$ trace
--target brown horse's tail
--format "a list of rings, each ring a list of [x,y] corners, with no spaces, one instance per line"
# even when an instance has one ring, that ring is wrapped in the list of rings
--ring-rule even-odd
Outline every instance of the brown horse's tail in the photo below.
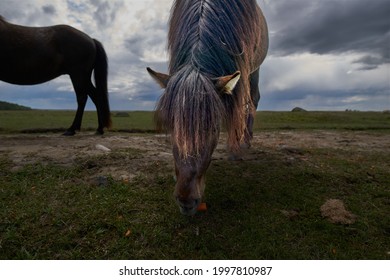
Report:
[[[98,99],[101,115],[100,115],[103,126],[110,129],[112,123],[111,120],[111,116],[109,104],[108,93],[107,81],[108,71],[108,61],[106,53],[104,48],[102,44],[97,40],[93,39],[95,43],[96,47],[96,55],[94,73],[95,83],[98,95],[97,99]]]

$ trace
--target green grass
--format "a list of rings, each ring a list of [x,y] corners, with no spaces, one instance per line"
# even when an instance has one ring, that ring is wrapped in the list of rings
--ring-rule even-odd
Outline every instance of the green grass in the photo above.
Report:
[[[0,111],[0,132],[7,133],[24,132],[22,133],[58,132],[65,131],[72,123],[75,115],[75,111],[47,110],[33,110],[29,111]],[[117,117],[117,112],[112,112],[112,118],[113,124],[112,131],[149,131],[154,129],[153,116],[153,112],[130,112],[128,117]],[[95,111],[86,111],[84,114],[82,124],[82,130],[87,131],[95,131],[97,127],[97,116]]]
[[[333,148],[307,148],[299,151],[300,160],[288,161],[291,151],[264,148],[251,151],[258,156],[250,161],[233,162],[222,160],[213,161],[207,173],[206,201],[209,210],[190,218],[180,215],[172,196],[173,189],[172,166],[166,166],[164,161],[154,160],[140,167],[137,177],[129,183],[115,180],[107,174],[107,184],[100,185],[90,181],[91,176],[97,173],[100,167],[109,163],[128,164],[143,157],[142,151],[135,149],[125,149],[103,157],[94,157],[76,160],[74,165],[65,167],[53,164],[28,165],[15,170],[9,153],[0,153],[0,259],[356,259],[390,259],[390,151],[344,150]],[[264,112],[257,117],[264,122],[257,129],[277,129],[287,123],[289,129],[323,129],[327,127],[334,129],[360,129],[389,136],[385,123],[388,115],[380,113],[347,113],[309,113],[306,122],[303,113],[280,113]],[[344,201],[348,209],[357,216],[357,222],[351,225],[332,224],[320,216],[320,206],[329,198],[337,198]],[[114,117],[120,127],[130,123],[129,128],[144,128],[152,124],[149,113],[130,113],[131,117]],[[43,111],[41,118],[46,114],[68,114],[63,112]],[[26,128],[21,124],[16,130],[4,128],[5,131],[18,131]],[[295,215],[288,217],[283,211],[294,211]],[[4,113],[1,113],[2,127],[8,127],[3,121]],[[339,119],[345,120],[337,127]]]
[[[277,112],[259,111],[256,116],[254,131],[260,131],[266,129],[337,129],[360,130],[377,130],[390,129],[390,114],[386,114],[381,112]],[[75,112],[71,111],[41,110],[34,110],[30,111],[0,111],[0,132],[6,133],[11,132],[47,132],[45,131],[59,132],[63,131],[70,126],[73,120]],[[149,132],[155,129],[153,118],[153,112],[143,112],[129,112],[127,117],[122,117],[120,112],[112,112],[113,127],[111,131],[134,132],[142,131]],[[82,129],[93,131],[97,129],[97,119],[96,112],[92,111],[85,112],[82,124]]]
[[[1,161],[0,198],[2,202],[0,218],[0,259],[388,259],[390,226],[389,214],[390,154],[364,152],[352,154],[329,149],[304,151],[316,165],[303,162],[287,163],[280,154],[264,153],[260,160],[245,162],[214,161],[208,172],[206,195],[209,210],[190,218],[180,215],[172,197],[173,181],[170,168],[157,161],[142,168],[140,175],[130,184],[108,178],[108,183],[102,186],[88,182],[87,178],[95,173],[101,161],[98,157],[68,168],[51,165],[27,166],[17,171],[11,171],[12,164],[3,157]],[[338,198],[343,200],[351,211],[358,216],[357,222],[349,226],[331,224],[321,217],[319,208],[328,198]],[[299,215],[290,219],[281,212],[295,210]],[[118,153],[114,157],[119,162],[124,162],[129,155]],[[133,158],[142,157],[141,153],[132,150]],[[125,235],[130,230],[130,236]]]
[[[390,129],[390,114],[381,112],[357,112],[353,111],[345,112],[274,112],[266,111],[264,112],[258,112],[255,124],[255,130],[270,129],[337,129],[360,130],[373,130]]]

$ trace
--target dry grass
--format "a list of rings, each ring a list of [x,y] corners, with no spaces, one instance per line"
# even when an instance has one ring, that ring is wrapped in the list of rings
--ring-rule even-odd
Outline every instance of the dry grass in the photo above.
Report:
[[[329,199],[320,207],[322,217],[327,218],[331,223],[338,224],[350,225],[355,223],[357,216],[351,213],[352,212],[347,211],[344,204],[342,200],[336,199]]]

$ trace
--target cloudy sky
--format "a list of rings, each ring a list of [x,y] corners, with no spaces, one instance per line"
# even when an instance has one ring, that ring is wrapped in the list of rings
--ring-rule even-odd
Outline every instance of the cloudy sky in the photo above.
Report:
[[[270,34],[270,50],[267,58],[262,67],[260,86],[262,96],[258,110],[289,110],[297,106],[310,110],[390,110],[390,5],[388,0],[257,0],[263,10],[268,22]],[[110,101],[112,110],[153,110],[161,91],[144,69],[148,66],[160,71],[167,71],[166,37],[168,16],[173,0],[32,0],[0,0],[0,14],[10,22],[22,25],[43,26],[58,24],[67,24],[83,31],[104,44],[109,58],[109,81]],[[16,103],[38,109],[76,109],[76,99],[68,76],[64,76],[45,84],[36,86],[20,86],[10,85],[0,81],[0,100]],[[90,101],[87,109],[94,109]]]

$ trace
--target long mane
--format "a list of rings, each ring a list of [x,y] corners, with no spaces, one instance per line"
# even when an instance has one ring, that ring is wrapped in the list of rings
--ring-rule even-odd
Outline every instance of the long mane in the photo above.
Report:
[[[215,77],[234,73],[239,68],[249,63],[248,58],[253,55],[256,45],[260,45],[259,11],[255,0],[194,0],[190,1],[180,0],[174,2],[170,19],[170,27],[168,37],[168,47],[170,55],[170,72],[173,73],[183,65],[190,63],[204,73],[210,74]]]
[[[214,85],[209,78],[204,75],[200,72],[189,67],[183,67],[176,75],[172,76],[165,93],[160,99],[156,113],[157,117],[158,126],[163,128],[171,132],[173,140],[177,145],[178,151],[183,158],[190,156],[195,157],[199,155],[201,150],[208,147],[214,133],[219,133],[220,122],[224,111],[222,103],[218,94],[214,89]]]
[[[256,48],[260,45],[260,32],[259,11],[255,0],[194,0],[190,1],[176,0],[173,5],[169,24],[168,47],[170,57],[169,70],[171,79],[167,88],[156,107],[156,117],[160,126],[172,133],[182,155],[196,155],[200,149],[207,146],[209,139],[208,135],[212,132],[219,131],[220,121],[225,121],[229,135],[229,146],[237,150],[243,138],[246,125],[245,117],[252,105],[250,98],[249,76],[254,70]],[[233,74],[238,69],[241,73],[241,79],[232,95],[220,95],[216,92],[213,80],[219,77]]]

